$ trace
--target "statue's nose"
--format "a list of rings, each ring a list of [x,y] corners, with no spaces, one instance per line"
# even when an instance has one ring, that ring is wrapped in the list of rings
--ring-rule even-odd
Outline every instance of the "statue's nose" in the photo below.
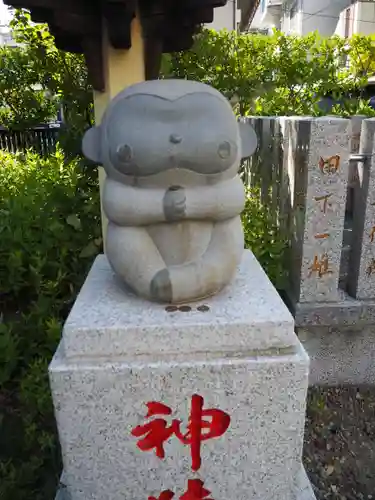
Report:
[[[182,139],[182,137],[180,135],[176,134],[171,134],[169,139],[172,144],[177,144],[181,143]]]

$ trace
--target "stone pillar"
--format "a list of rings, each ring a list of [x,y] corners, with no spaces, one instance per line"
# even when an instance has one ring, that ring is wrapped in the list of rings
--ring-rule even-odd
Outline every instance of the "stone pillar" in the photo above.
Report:
[[[313,118],[299,117],[287,119],[285,126],[287,130],[288,147],[284,153],[287,157],[287,170],[289,178],[292,212],[291,222],[292,242],[292,258],[290,266],[292,274],[292,289],[290,293],[293,303],[335,302],[341,299],[338,288],[346,202],[350,149],[350,120],[333,117]]]
[[[363,120],[360,142],[359,153],[367,157],[364,161],[358,162],[357,167],[357,176],[354,191],[353,216],[353,235],[349,269],[348,284],[348,290],[350,295],[358,299],[366,299],[375,298],[375,207],[375,142],[374,138],[375,130],[375,118]]]
[[[360,155],[365,161],[350,161],[347,201],[342,200],[341,214],[346,207],[345,225],[341,257],[339,290],[342,300],[298,303],[295,309],[296,330],[299,338],[311,357],[310,383],[323,385],[352,384],[374,384],[374,329],[375,307],[373,265],[375,257],[373,235],[373,228],[375,224],[374,171],[374,143],[375,119],[365,119],[361,116],[355,116],[350,120],[351,137],[347,144],[347,149],[353,155]]]
[[[144,81],[145,77],[144,50],[144,44],[142,36],[142,30],[139,17],[135,17],[132,22],[131,27],[131,39],[132,45],[129,50],[118,50],[113,48],[105,36],[103,41],[105,81],[106,87],[105,92],[94,92],[94,104],[95,118],[96,126],[100,123],[103,115],[111,99],[128,86]],[[99,180],[101,200],[105,177],[105,172],[103,167],[99,167]],[[108,222],[102,208],[102,230],[104,246],[105,249],[105,235]]]
[[[235,281],[221,293],[205,301],[183,306],[165,306],[147,302],[125,292],[114,278],[105,256],[98,257],[64,327],[62,342],[50,366],[50,378],[64,464],[60,500],[116,500],[179,499],[187,492],[208,490],[207,497],[217,500],[314,500],[313,492],[301,464],[305,413],[305,401],[308,382],[308,357],[295,335],[293,319],[251,252],[246,250]]]
[[[340,267],[340,288],[346,291],[349,273],[349,263],[353,239],[354,206],[355,200],[354,195],[357,189],[359,179],[358,176],[358,163],[355,161],[350,161],[349,166],[349,172],[347,192],[346,213],[346,217],[343,238],[343,242]],[[362,123],[366,116],[362,115],[356,115],[351,118],[351,146],[350,150],[351,154],[355,155],[359,154]]]

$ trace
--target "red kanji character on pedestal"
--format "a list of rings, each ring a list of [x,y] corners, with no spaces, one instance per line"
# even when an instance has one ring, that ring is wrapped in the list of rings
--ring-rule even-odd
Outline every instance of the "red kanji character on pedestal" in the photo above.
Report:
[[[164,458],[165,454],[163,444],[166,441],[174,434],[184,445],[191,445],[192,469],[195,471],[199,470],[201,463],[200,449],[202,441],[222,436],[228,428],[230,423],[230,416],[223,411],[218,409],[203,410],[204,399],[198,395],[193,395],[187,434],[182,434],[180,428],[181,422],[178,420],[173,420],[171,425],[168,427],[166,420],[162,418],[157,418],[146,424],[135,427],[131,432],[133,436],[137,437],[146,436],[136,444],[143,451],[148,451],[155,448],[156,454],[159,458]],[[162,403],[151,402],[147,404],[148,409],[147,418],[157,415],[171,415],[171,409]],[[210,417],[210,420],[206,420],[205,417]],[[208,432],[202,432],[205,428]]]
[[[174,494],[172,491],[168,490],[166,490],[161,493],[158,499],[157,498],[152,496],[147,499],[149,500],[172,500],[173,496],[174,498]]]
[[[183,494],[180,498],[180,500],[214,500],[210,498],[206,498],[211,494],[211,492],[203,488],[204,482],[198,479],[188,480],[188,488],[187,492]]]
[[[200,452],[201,442],[212,438],[216,438],[222,436],[228,428],[230,423],[230,416],[223,411],[217,409],[203,410],[204,399],[198,395],[192,395],[192,403],[188,429],[188,433],[182,436],[179,432],[177,435],[184,444],[191,444],[192,470],[195,471],[199,470],[201,463],[201,459]],[[205,420],[204,417],[211,417],[211,420]],[[206,428],[208,432],[201,432]]]
[[[177,420],[173,420],[170,427],[167,426],[167,422],[162,418],[157,418],[146,424],[135,427],[132,431],[131,434],[136,437],[146,436],[138,442],[137,446],[143,451],[148,451],[155,448],[156,454],[159,458],[164,458],[165,454],[163,443],[169,439],[174,434],[179,431],[180,422]],[[171,415],[172,410],[164,404],[155,402],[150,402],[145,405],[148,407],[148,412],[146,418],[157,415]]]

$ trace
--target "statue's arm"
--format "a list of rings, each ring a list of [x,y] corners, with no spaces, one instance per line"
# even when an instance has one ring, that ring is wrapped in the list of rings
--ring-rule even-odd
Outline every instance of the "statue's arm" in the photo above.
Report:
[[[213,185],[199,186],[195,188],[189,188],[186,193],[186,218],[191,219],[207,219],[217,221],[229,219],[238,215],[243,211],[245,204],[245,195],[243,183],[239,176]]]
[[[162,222],[166,221],[164,212],[163,201],[165,194],[165,190],[161,189],[154,189],[140,188],[122,184],[109,178],[106,178],[103,193],[103,208],[106,215],[111,222],[121,226],[139,226]]]
[[[216,221],[227,220],[240,214],[244,208],[245,200],[244,186],[239,176],[213,185],[199,186],[192,188],[185,188],[177,186],[173,186],[166,190],[162,188],[141,188],[125,185],[111,179],[106,178],[103,195],[103,209],[109,220],[118,225],[125,226],[140,226],[163,222],[170,222],[181,221],[185,219],[194,219],[199,220],[206,219]]]

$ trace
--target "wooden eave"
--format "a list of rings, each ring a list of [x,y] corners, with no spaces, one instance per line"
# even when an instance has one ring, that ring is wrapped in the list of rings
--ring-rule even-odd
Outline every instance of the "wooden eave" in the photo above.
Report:
[[[103,33],[106,28],[110,44],[116,49],[129,49],[131,45],[130,23],[139,11],[145,42],[146,78],[155,78],[159,70],[160,59],[162,52],[171,52],[189,49],[193,42],[193,37],[202,23],[212,23],[214,8],[226,5],[227,0],[4,0],[4,4],[17,8],[24,8],[30,11],[33,21],[47,23],[55,38],[57,47],[66,51],[85,54],[90,78],[95,90],[103,91],[105,86],[103,56]]]

